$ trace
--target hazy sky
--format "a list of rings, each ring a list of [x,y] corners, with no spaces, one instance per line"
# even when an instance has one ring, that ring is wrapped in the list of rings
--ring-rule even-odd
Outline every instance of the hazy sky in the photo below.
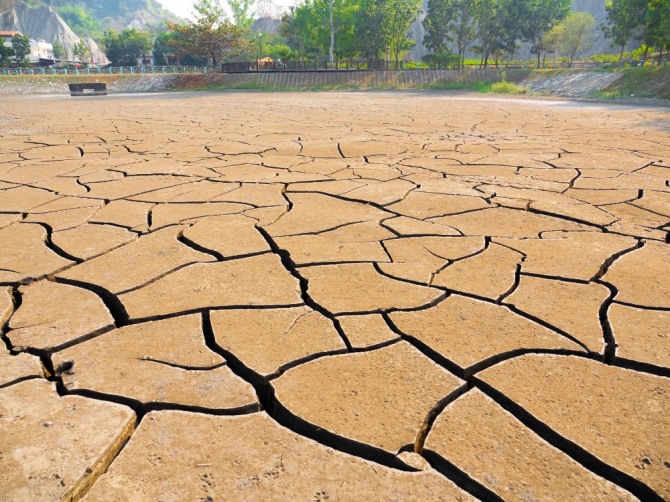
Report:
[[[184,18],[190,18],[193,10],[192,6],[195,0],[158,0],[166,9]],[[288,6],[297,4],[295,0],[269,0],[272,5],[280,11],[284,10]],[[226,6],[225,0],[221,0],[221,4]],[[261,2],[268,3],[268,0],[260,0]]]

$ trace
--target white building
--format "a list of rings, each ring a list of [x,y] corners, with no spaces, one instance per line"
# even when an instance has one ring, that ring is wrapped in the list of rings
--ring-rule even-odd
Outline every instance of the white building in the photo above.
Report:
[[[41,59],[54,59],[53,48],[53,44],[49,43],[42,39],[36,41],[31,39],[30,42],[31,49],[31,53],[30,58],[31,62],[37,62]]]
[[[53,52],[53,44],[49,43],[42,39],[35,41],[37,40],[30,39],[30,44],[31,52],[29,56],[30,63],[37,63],[41,60],[53,60],[54,57]],[[5,47],[12,47],[12,38],[16,35],[22,35],[22,33],[18,31],[0,31],[0,39]]]

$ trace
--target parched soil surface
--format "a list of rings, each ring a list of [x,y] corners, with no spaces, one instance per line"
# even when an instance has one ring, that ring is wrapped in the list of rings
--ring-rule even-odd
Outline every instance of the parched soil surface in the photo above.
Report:
[[[0,500],[433,500],[669,500],[670,496],[670,116],[667,110],[469,97],[437,93],[237,93],[86,97],[3,97],[0,121],[0,320],[4,345],[0,351]]]

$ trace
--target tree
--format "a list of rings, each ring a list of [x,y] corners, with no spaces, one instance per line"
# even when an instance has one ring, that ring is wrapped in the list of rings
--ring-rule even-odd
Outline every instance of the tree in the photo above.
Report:
[[[80,41],[73,45],[72,50],[76,60],[77,57],[82,61],[86,61],[90,59],[91,53],[90,47],[88,45],[84,40],[80,40]]]
[[[287,41],[297,52],[314,57],[330,57],[331,47],[333,59],[352,56],[357,49],[356,16],[365,0],[362,0],[360,4],[352,0],[332,0],[332,30],[331,26],[331,0],[306,0],[306,2],[292,10],[290,14],[283,17],[281,32],[287,36]],[[291,45],[297,42],[299,45]]]
[[[373,61],[382,59],[389,45],[390,36],[389,33],[389,27],[386,21],[387,16],[386,11],[387,3],[383,0],[363,0],[355,17],[355,28],[354,32],[355,40],[356,52],[368,60],[370,68]]]
[[[19,65],[27,63],[27,56],[31,53],[30,40],[28,36],[17,33],[12,37],[12,47],[15,59]]]
[[[183,38],[181,34],[173,31],[164,31],[155,38],[153,52],[156,64],[172,64],[192,66],[204,66],[208,64],[208,58],[191,54],[187,49],[189,45],[184,43]]]
[[[402,53],[412,47],[414,42],[408,38],[408,30],[420,11],[421,0],[362,0],[358,6],[349,9],[357,11],[354,17],[355,27],[354,34],[356,51],[371,60],[375,60],[385,53],[390,53],[395,61],[397,66]]]
[[[114,66],[136,66],[139,58],[145,56],[151,49],[153,44],[151,32],[141,32],[135,29],[124,29],[119,35],[113,30],[108,31],[102,41],[106,51],[107,56]]]
[[[298,61],[310,56],[316,57],[319,53],[320,49],[317,43],[314,33],[313,20],[309,10],[304,5],[298,8],[290,7],[289,11],[283,14],[279,32],[285,39],[287,44],[295,51]]]
[[[233,14],[235,25],[244,29],[250,29],[253,23],[252,10],[255,0],[226,0]]]
[[[444,54],[448,49],[447,42],[453,40],[451,34],[454,28],[453,24],[457,17],[459,0],[428,0],[428,11],[422,23],[426,33],[423,40],[425,47],[437,54]]]
[[[523,24],[522,33],[522,38],[531,44],[531,53],[537,54],[537,68],[541,67],[541,57],[546,48],[544,44],[544,37],[553,27],[564,19],[570,11],[571,0],[527,0],[519,4],[522,10],[521,14],[517,20]]]
[[[64,45],[59,41],[55,41],[53,44],[53,52],[54,58],[58,60],[62,60],[66,55],[66,50]]]
[[[659,62],[661,61],[664,49],[670,49],[670,2],[667,0],[649,0],[648,7],[645,18],[646,22],[652,35],[648,38],[659,51]]]
[[[422,0],[387,0],[388,10],[389,14],[387,19],[389,34],[390,49],[394,59],[397,69],[400,55],[413,47],[414,41],[408,38],[408,32],[411,25],[416,19],[421,10]]]
[[[549,33],[545,41],[558,49],[569,57],[569,68],[573,63],[575,55],[588,49],[593,43],[595,39],[595,20],[592,15],[584,12],[571,12],[564,20],[553,28]]]
[[[607,37],[620,47],[619,62],[621,62],[625,46],[636,36],[644,22],[644,18],[646,13],[646,3],[639,0],[610,0],[606,2],[607,24],[601,25],[601,29]]]
[[[0,43],[0,66],[7,66],[14,54],[14,50],[10,47],[5,46],[4,44]]]
[[[249,30],[235,25],[226,19],[225,13],[218,0],[198,0],[194,5],[194,11],[195,22],[184,25],[168,22],[168,28],[178,34],[175,40],[180,44],[178,51],[196,57],[204,57],[211,59],[213,66],[217,65],[219,60],[236,56],[249,50],[250,43],[246,38]]]
[[[473,14],[473,20],[479,42],[478,50],[482,53],[482,66],[486,68],[490,56],[496,56],[496,64],[503,51],[512,52],[516,49],[516,41],[521,35],[522,25],[519,21],[520,17],[520,0],[472,0]]]
[[[476,31],[474,23],[473,12],[474,7],[473,0],[458,0],[457,8],[458,10],[457,19],[453,25],[454,41],[457,47],[459,59],[459,65],[463,67],[464,63],[465,52],[467,48],[476,39]]]

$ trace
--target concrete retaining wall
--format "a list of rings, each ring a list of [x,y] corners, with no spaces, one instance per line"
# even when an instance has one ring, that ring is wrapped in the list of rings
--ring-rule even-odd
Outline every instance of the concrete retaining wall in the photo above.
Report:
[[[360,71],[352,70],[297,72],[270,72],[236,73],[205,75],[177,75],[171,85],[184,88],[202,86],[241,87],[254,87],[284,89],[306,89],[325,86],[340,87],[357,87],[363,89],[388,88],[407,89],[418,88],[439,82],[496,82],[504,79],[511,82],[521,82],[530,72],[526,70],[510,70],[482,69],[480,70],[413,70],[391,71]]]

